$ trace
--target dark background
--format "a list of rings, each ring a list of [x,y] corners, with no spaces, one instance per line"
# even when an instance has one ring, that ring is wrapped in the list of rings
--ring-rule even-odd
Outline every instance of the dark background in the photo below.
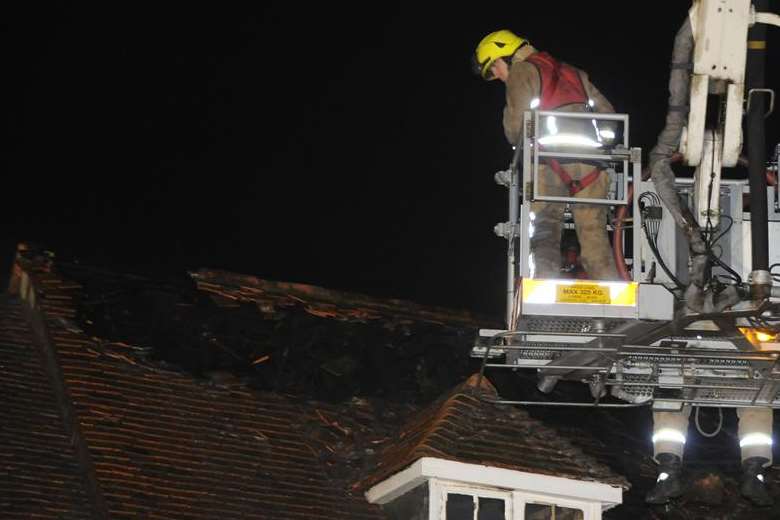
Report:
[[[650,150],[664,121],[667,96],[668,64],[673,38],[687,11],[688,2],[630,2],[484,4],[367,3],[350,6],[268,3],[251,11],[231,7],[155,6],[142,4],[58,6],[38,5],[2,12],[4,85],[11,87],[3,98],[4,241],[36,241],[64,257],[114,268],[173,275],[198,266],[219,267],[271,279],[293,281],[498,314],[503,304],[505,242],[493,236],[492,225],[506,219],[506,192],[493,183],[493,172],[507,166],[511,151],[501,132],[502,85],[485,83],[470,74],[469,59],[478,40],[489,32],[505,26],[527,37],[535,46],[584,69],[619,111],[631,114],[632,145]],[[777,30],[769,28],[768,85],[778,88]],[[768,120],[767,147],[780,140],[776,115]]]

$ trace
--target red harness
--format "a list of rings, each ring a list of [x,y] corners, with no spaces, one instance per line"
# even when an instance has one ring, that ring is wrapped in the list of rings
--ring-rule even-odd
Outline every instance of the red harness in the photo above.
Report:
[[[546,162],[559,177],[564,184],[568,187],[569,192],[569,196],[573,196],[595,182],[603,171],[598,168],[595,168],[582,178],[578,180],[572,179],[570,175],[566,172],[557,160],[550,158]]]
[[[588,104],[588,97],[578,70],[567,64],[558,61],[546,52],[536,52],[524,60],[535,66],[540,76],[540,110],[554,110],[562,106],[572,104]]]
[[[535,66],[540,75],[540,110],[554,110],[562,106],[573,104],[583,104],[587,106],[588,97],[579,73],[575,68],[558,61],[546,52],[536,52],[524,60]],[[548,158],[547,163],[569,189],[569,195],[573,196],[596,181],[601,172],[600,168],[595,168],[581,179],[575,180],[565,171],[557,160]]]

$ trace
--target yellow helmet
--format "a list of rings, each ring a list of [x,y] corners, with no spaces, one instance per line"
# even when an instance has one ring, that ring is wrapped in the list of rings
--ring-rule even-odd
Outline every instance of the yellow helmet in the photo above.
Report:
[[[512,32],[504,29],[490,33],[480,41],[476,48],[474,57],[475,61],[475,72],[479,74],[485,79],[490,79],[490,67],[497,59],[511,56],[522,46],[528,43],[525,39],[518,36]]]

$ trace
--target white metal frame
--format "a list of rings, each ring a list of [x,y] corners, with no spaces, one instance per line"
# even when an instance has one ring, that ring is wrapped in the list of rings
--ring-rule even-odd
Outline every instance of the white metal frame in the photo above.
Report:
[[[591,154],[577,153],[568,153],[540,150],[537,142],[540,117],[549,117],[577,119],[587,119],[597,121],[618,121],[623,123],[623,146],[628,153],[629,131],[629,118],[627,114],[619,114],[584,112],[531,111],[525,113],[524,136],[524,172],[532,172],[533,190],[532,200],[538,201],[563,202],[614,205],[624,205],[629,203],[627,199],[628,181],[630,175],[629,158],[624,155],[618,158],[623,161],[622,184],[622,197],[615,199],[602,199],[578,197],[543,195],[538,193],[539,159],[544,157],[591,160],[616,160],[617,156],[595,151]],[[529,136],[528,128],[529,114],[533,115],[533,130]],[[526,168],[527,163],[532,168]]]

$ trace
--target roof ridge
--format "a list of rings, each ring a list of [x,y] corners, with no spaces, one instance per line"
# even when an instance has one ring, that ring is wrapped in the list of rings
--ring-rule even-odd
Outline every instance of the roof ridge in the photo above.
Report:
[[[447,418],[453,416],[453,411],[450,407],[462,394],[459,392],[453,392],[439,407],[439,411],[434,417],[431,422],[431,427],[426,430],[420,441],[416,443],[411,453],[418,454],[424,448],[440,451],[434,447],[428,444],[428,440],[436,434],[446,421]]]
[[[476,395],[480,390],[475,386],[478,380],[478,374],[474,374],[447,393],[427,406],[413,413],[411,418],[400,427],[399,436],[401,444],[409,431],[422,427],[426,422],[430,427],[425,428],[424,433],[407,448],[399,450],[405,455],[398,457],[403,461],[411,462],[429,454],[425,450],[438,453],[444,458],[450,458],[428,440],[439,434],[439,431],[447,420],[454,415],[453,403],[462,397],[467,397],[473,399],[479,399]],[[486,378],[482,378],[482,386],[488,385],[487,391],[495,394],[495,388]],[[367,482],[375,480],[370,476],[357,483],[352,487],[360,487]],[[388,445],[384,453],[390,452],[400,443]],[[384,472],[400,469],[393,466],[384,468]],[[436,410],[436,414],[432,417],[425,417],[432,410]]]
[[[284,295],[301,304],[311,303],[339,305],[346,304],[364,306],[374,312],[379,312],[391,310],[400,314],[404,311],[411,317],[424,321],[441,324],[456,324],[462,326],[475,326],[479,324],[489,323],[496,320],[476,315],[471,311],[417,303],[410,300],[394,298],[382,298],[354,292],[337,290],[303,283],[265,280],[256,276],[215,269],[202,268],[189,273],[199,290],[231,299],[241,297],[251,300],[263,295],[276,296]],[[242,289],[244,294],[235,295],[236,289],[240,294]],[[229,289],[228,293],[218,288]]]

